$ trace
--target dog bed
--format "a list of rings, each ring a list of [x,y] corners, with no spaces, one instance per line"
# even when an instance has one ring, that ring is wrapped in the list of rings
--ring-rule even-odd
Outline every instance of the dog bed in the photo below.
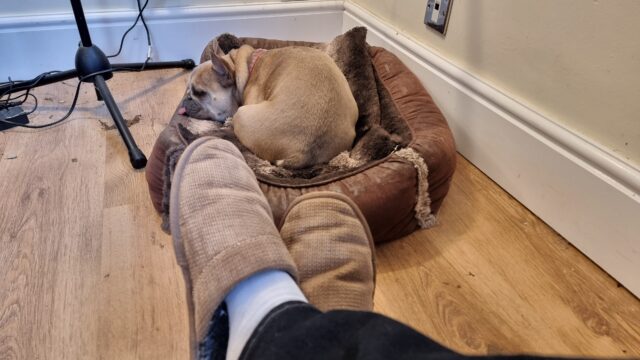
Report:
[[[170,122],[157,139],[147,165],[146,176],[154,208],[167,220],[172,172],[184,148],[196,138],[203,135],[220,137],[234,142],[240,149],[259,180],[260,186],[271,206],[276,224],[279,224],[288,206],[296,197],[309,192],[326,190],[340,192],[350,197],[360,208],[366,218],[377,243],[393,240],[409,234],[417,229],[432,227],[436,221],[436,215],[448,191],[456,162],[455,144],[450,130],[442,114],[416,76],[395,56],[387,50],[366,44],[366,28],[355,28],[327,43],[317,43],[250,38],[240,38],[227,34],[218,37],[205,46],[200,62],[208,61],[215,53],[226,52],[243,44],[267,50],[287,46],[309,46],[325,51],[345,74],[358,105],[359,117],[356,126],[357,135],[351,152],[341,154],[329,163],[298,171],[279,168],[256,157],[239,143],[230,127],[210,121],[193,119],[175,112]],[[189,106],[186,96],[178,107]]]

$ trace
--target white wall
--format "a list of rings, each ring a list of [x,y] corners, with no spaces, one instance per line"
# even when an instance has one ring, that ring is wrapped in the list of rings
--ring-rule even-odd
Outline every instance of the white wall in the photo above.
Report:
[[[456,140],[457,150],[484,173],[635,294],[640,295],[640,245],[638,238],[640,228],[640,171],[602,150],[590,141],[556,124],[555,120],[543,116],[505,92],[469,73],[392,26],[362,7],[351,2],[346,2],[342,25],[343,31],[356,26],[367,26],[369,31],[367,40],[374,45],[381,46],[395,53],[426,87],[446,117]]]
[[[255,0],[149,0],[155,5],[144,12],[149,26],[153,46],[152,61],[167,61],[188,58],[198,60],[201,50],[209,40],[223,32],[230,32],[240,36],[269,37],[301,40],[324,41],[336,35],[340,30],[343,1],[285,1],[259,2]],[[74,59],[79,37],[69,4],[62,0],[25,0],[30,6],[12,0],[0,13],[0,43],[3,49],[0,65],[0,81],[6,81],[9,76],[15,80],[29,79],[45,71],[70,69],[74,67]],[[108,55],[117,51],[122,35],[137,16],[136,0],[83,0],[87,4],[86,11],[92,40]],[[125,41],[121,55],[112,61],[116,63],[144,61],[148,49],[143,28],[139,23]],[[21,15],[5,16],[7,11],[24,11]],[[171,7],[162,7],[163,3],[177,6]],[[130,4],[129,9],[118,7]],[[41,11],[51,13],[35,13]]]
[[[67,13],[71,12],[71,8],[69,0],[25,0],[19,1],[9,0],[3,2],[0,17],[17,16],[49,14]],[[210,6],[214,4],[226,5],[232,4],[280,2],[285,0],[149,0],[148,8],[182,7],[203,6]],[[82,0],[83,7],[86,12],[91,12],[111,10],[132,10],[137,9],[136,0]],[[144,4],[145,0],[140,0],[141,4]]]
[[[399,31],[432,49],[471,74],[492,85],[565,127],[581,135],[634,166],[640,169],[640,20],[640,0],[454,0],[447,35],[443,37],[422,24],[427,0],[348,0],[363,7],[389,23]]]

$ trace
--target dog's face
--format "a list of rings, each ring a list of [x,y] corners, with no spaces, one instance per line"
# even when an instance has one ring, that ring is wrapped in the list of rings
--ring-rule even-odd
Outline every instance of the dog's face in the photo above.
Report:
[[[223,122],[228,118],[233,116],[237,110],[239,106],[234,76],[232,71],[224,61],[219,56],[214,56],[212,60],[203,63],[197,66],[193,71],[190,77],[188,88],[188,100],[191,100],[194,104],[184,104],[188,115],[194,117],[208,119]]]

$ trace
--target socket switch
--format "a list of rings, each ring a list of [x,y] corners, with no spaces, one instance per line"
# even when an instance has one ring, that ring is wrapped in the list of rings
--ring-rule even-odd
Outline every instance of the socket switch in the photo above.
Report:
[[[444,35],[446,33],[448,20],[451,6],[452,0],[428,0],[427,5],[424,21],[426,25],[434,29]]]

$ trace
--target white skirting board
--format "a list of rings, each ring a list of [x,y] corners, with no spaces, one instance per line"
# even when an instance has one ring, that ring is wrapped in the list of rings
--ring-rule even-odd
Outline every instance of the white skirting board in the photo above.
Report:
[[[201,51],[209,40],[222,33],[228,32],[241,36],[246,36],[315,41],[326,41],[339,34],[341,28],[343,9],[343,1],[305,1],[278,3],[242,5],[151,9],[145,10],[145,17],[150,28],[153,48],[153,61],[169,61],[191,58],[198,62]],[[65,70],[74,68],[74,56],[80,39],[72,14],[22,17],[0,17],[0,82],[7,81],[8,75],[14,80],[24,80],[49,70]],[[122,35],[135,19],[138,12],[128,11],[110,11],[97,13],[88,13],[87,18],[93,43],[97,45],[108,55],[116,52]],[[148,49],[143,27],[139,24],[128,36],[120,56],[112,60],[113,63],[144,61]]]
[[[460,153],[636,295],[640,296],[640,172],[576,135],[462,70],[394,29],[365,10],[349,2],[337,1],[305,1],[251,5],[217,6],[191,8],[151,9],[146,13],[152,36],[155,60],[165,61],[192,58],[197,61],[201,50],[212,37],[224,32],[246,36],[315,41],[325,41],[354,26],[364,25],[369,28],[369,42],[386,48],[398,55],[420,79],[445,114],[453,131]],[[0,62],[0,80],[29,78],[47,70],[64,70],[72,68],[78,37],[73,19],[69,14],[0,19],[0,43],[3,47]],[[97,12],[87,16],[94,42],[108,54],[116,51],[122,34],[135,19],[136,12]],[[137,27],[129,36],[118,62],[142,61],[146,54],[146,41],[141,27]]]
[[[369,27],[368,43],[384,47],[393,52],[419,77],[445,115],[454,134],[458,151],[476,166],[636,295],[640,297],[640,171],[606,153],[593,144],[560,126],[462,70],[418,43],[398,32],[383,21],[356,5],[346,2],[343,23],[343,32],[355,26]]]

